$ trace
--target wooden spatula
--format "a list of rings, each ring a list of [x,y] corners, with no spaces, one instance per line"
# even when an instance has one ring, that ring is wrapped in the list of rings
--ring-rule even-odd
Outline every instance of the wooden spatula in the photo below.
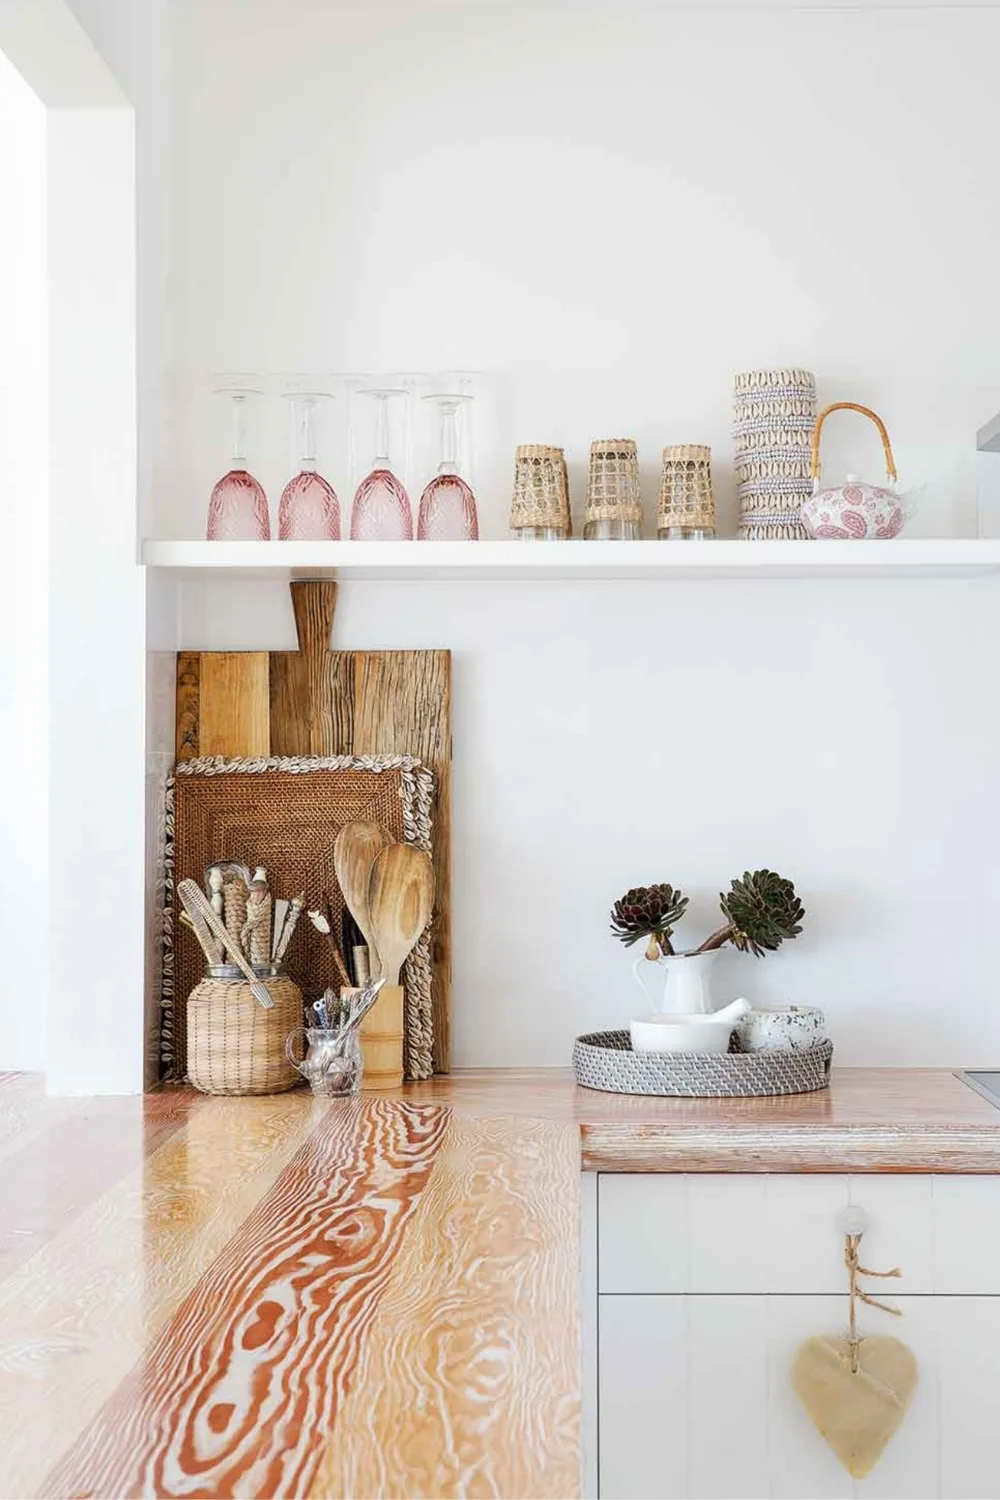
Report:
[[[371,926],[383,974],[389,987],[398,985],[400,969],[429,921],[434,902],[434,873],[430,854],[409,845],[392,843],[378,853],[371,868],[368,897]]]
[[[388,842],[388,836],[377,823],[354,821],[344,825],[336,837],[334,848],[335,873],[345,902],[354,918],[370,951],[370,972],[373,978],[379,974],[377,946],[373,935],[369,898],[370,877],[375,858]]]

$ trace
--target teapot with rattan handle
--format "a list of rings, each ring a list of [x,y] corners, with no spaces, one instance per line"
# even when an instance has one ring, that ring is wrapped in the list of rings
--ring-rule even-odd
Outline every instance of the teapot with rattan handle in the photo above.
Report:
[[[898,535],[903,526],[904,510],[894,487],[897,477],[896,467],[886,427],[881,418],[871,409],[853,402],[836,402],[825,407],[817,417],[812,437],[810,473],[813,481],[813,494],[801,505],[801,519],[811,538],[847,540],[888,540]],[[851,410],[868,417],[876,426],[882,442],[887,471],[888,487],[865,483],[850,473],[844,485],[820,489],[820,441],[823,424],[828,416],[836,410]]]

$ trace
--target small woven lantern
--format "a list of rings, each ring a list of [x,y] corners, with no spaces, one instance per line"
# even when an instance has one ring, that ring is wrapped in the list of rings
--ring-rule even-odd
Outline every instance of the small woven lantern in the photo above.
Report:
[[[515,453],[515,477],[510,519],[511,529],[514,535],[527,540],[556,540],[568,538],[571,534],[567,471],[563,449],[555,446],[528,444],[517,446]]]
[[[706,445],[669,445],[663,449],[660,494],[657,523],[659,539],[714,537],[716,526],[716,510],[711,477],[711,448]]]
[[[629,438],[610,438],[592,442],[590,452],[588,499],[585,517],[584,538],[598,540],[636,540],[641,538],[643,517],[636,442]]]

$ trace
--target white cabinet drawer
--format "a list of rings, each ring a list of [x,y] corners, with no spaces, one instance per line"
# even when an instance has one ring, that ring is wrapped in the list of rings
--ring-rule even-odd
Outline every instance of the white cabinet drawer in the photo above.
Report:
[[[856,1487],[812,1425],[791,1388],[789,1372],[794,1351],[805,1338],[821,1332],[842,1333],[846,1307],[844,1297],[717,1296],[713,1297],[608,1296],[599,1301],[599,1493],[602,1500],[747,1500],[767,1496],[794,1500],[861,1495],[884,1500],[988,1500],[997,1497],[996,1414],[1000,1391],[1000,1298],[899,1297],[904,1316],[898,1321],[873,1310],[862,1310],[862,1332],[895,1333],[913,1348],[920,1370],[918,1387],[907,1416],[870,1477]]]
[[[843,1240],[836,1224],[840,1210],[852,1203],[865,1209],[870,1219],[863,1243],[863,1262],[880,1271],[899,1264],[904,1276],[889,1287],[898,1293],[1000,1295],[1000,1178],[914,1175],[601,1174],[598,1183],[598,1285],[603,1294],[840,1293],[844,1291]]]

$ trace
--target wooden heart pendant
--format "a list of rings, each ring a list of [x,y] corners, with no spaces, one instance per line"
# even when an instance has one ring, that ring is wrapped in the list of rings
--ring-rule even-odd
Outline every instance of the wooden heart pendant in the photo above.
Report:
[[[902,1421],[918,1382],[917,1360],[907,1345],[892,1337],[861,1338],[857,1347],[857,1370],[852,1372],[851,1347],[847,1339],[815,1336],[800,1346],[792,1362],[792,1385],[816,1427],[853,1479],[861,1479],[870,1473]]]

